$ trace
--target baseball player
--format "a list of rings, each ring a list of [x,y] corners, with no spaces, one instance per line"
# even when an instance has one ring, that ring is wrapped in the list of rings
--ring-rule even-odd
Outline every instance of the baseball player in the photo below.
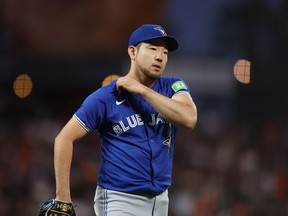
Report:
[[[101,142],[101,157],[94,203],[95,215],[100,216],[124,216],[128,215],[143,216],[167,216],[169,200],[168,195],[168,189],[171,184],[172,165],[176,131],[178,127],[194,129],[197,119],[196,107],[190,95],[188,87],[182,79],[175,77],[162,77],[168,58],[168,52],[178,49],[178,42],[174,37],[168,36],[162,26],[151,24],[144,24],[132,33],[128,45],[128,53],[131,61],[131,65],[127,75],[119,78],[89,95],[55,139],[55,153],[54,157],[56,181],[56,196],[54,200],[72,202],[70,192],[70,184],[69,180],[72,155],[73,143],[83,137],[88,133],[95,130],[99,131]]]

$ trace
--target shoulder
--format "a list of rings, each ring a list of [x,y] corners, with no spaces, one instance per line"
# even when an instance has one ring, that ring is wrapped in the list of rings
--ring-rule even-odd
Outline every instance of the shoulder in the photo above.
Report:
[[[112,98],[110,97],[115,97],[117,95],[118,91],[116,88],[116,81],[112,81],[111,83],[96,90],[89,95],[88,96],[85,101],[90,100],[96,101],[94,100],[101,101],[108,101]]]
[[[178,81],[183,81],[181,78],[177,77],[173,77],[175,76],[171,77],[160,77],[158,80],[158,82],[164,84],[162,83],[168,84],[166,83],[171,84],[172,84]]]
[[[162,86],[164,85],[170,88],[175,91],[181,90],[184,89],[188,90],[188,86],[185,82],[185,81],[178,77],[160,77],[158,80],[159,85]]]

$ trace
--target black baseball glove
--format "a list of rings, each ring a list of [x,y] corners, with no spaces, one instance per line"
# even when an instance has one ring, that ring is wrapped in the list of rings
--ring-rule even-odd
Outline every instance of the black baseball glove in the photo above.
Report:
[[[60,214],[58,215],[72,216],[76,216],[76,215],[73,204],[72,202],[66,202],[53,199],[49,199],[41,204],[39,210],[39,216],[48,216],[53,213]]]

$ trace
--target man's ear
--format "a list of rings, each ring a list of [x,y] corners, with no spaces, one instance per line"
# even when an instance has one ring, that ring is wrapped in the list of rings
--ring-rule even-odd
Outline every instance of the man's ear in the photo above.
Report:
[[[128,53],[130,57],[131,60],[135,60],[137,49],[136,47],[131,45],[131,46],[128,47]]]

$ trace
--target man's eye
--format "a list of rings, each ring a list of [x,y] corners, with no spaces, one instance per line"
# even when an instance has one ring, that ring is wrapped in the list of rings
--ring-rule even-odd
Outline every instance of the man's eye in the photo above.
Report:
[[[154,51],[156,51],[156,48],[154,47],[149,48]]]

